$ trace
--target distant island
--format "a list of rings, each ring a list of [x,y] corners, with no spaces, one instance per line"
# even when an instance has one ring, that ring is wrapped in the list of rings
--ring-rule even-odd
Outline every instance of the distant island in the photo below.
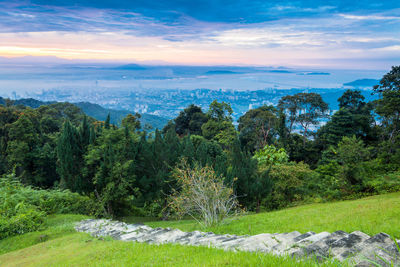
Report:
[[[379,80],[373,79],[357,79],[357,80],[350,82],[342,84],[345,86],[362,87],[371,87],[375,85],[379,84]]]
[[[208,71],[204,74],[209,75],[218,75],[233,74],[241,74],[241,72],[238,72],[226,70],[211,70],[213,71]]]
[[[267,72],[274,73],[294,73],[292,71],[284,70],[271,70]]]
[[[124,65],[116,67],[115,69],[128,70],[145,70],[146,68],[137,64],[126,64],[128,65]]]
[[[298,75],[330,75],[330,73],[326,72],[305,72],[301,73],[296,74]]]

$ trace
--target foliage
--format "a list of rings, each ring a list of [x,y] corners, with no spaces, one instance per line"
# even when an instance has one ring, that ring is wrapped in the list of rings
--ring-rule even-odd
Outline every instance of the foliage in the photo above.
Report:
[[[13,177],[2,177],[0,181],[0,239],[17,234],[34,231],[40,228],[46,214],[63,213],[93,214],[98,206],[91,200],[76,193],[72,193],[68,191],[52,190],[40,190],[34,189],[28,186],[24,186]]]
[[[217,102],[219,101],[215,100],[209,105],[209,109],[207,113],[209,117],[209,118],[219,122],[226,121],[232,121],[232,117],[231,116],[233,112],[232,108],[231,108],[230,104],[223,101],[221,102]]]
[[[393,155],[399,154],[400,146],[400,137],[399,139],[400,131],[400,66],[394,66],[391,71],[384,75],[379,84],[374,87],[375,92],[380,94],[381,98],[376,101],[376,111],[380,118],[384,129],[383,136],[384,140],[381,153],[383,154],[380,158],[386,158],[386,163],[396,162],[399,156],[391,157]]]
[[[124,208],[124,204],[130,196],[133,196],[135,192],[134,184],[135,180],[135,170],[134,161],[137,151],[137,146],[129,132],[125,132],[124,129],[115,130],[111,129],[104,129],[103,134],[98,138],[94,144],[90,145],[86,157],[86,167],[87,165],[86,175],[93,179],[94,192],[97,200],[103,208],[103,216],[116,216]],[[127,131],[129,128],[125,128]]]
[[[189,215],[199,221],[199,223],[207,227],[208,226],[218,225],[224,219],[232,213],[236,211],[237,205],[236,197],[233,193],[232,187],[225,185],[223,177],[216,175],[214,170],[210,166],[201,167],[196,163],[193,168],[189,166],[186,160],[182,160],[178,166],[174,170],[174,177],[177,181],[177,183],[180,188],[174,192],[169,201],[169,207],[180,216]]]
[[[294,203],[302,200],[305,194],[305,182],[314,174],[312,170],[309,169],[309,166],[301,162],[299,163],[292,163],[277,165],[272,165],[269,176],[272,181],[273,186],[270,198],[266,205],[273,209],[287,207],[290,203]]]
[[[115,119],[116,113],[102,111],[101,122],[88,117],[74,105],[66,103],[44,103],[30,99],[22,102],[35,108],[18,105],[17,101],[5,100],[0,107],[0,175],[13,174],[22,184],[45,189],[55,188],[68,189],[94,199],[101,207],[99,214],[111,217],[137,213],[168,219],[168,196],[181,189],[173,171],[182,158],[186,158],[190,167],[211,167],[217,176],[223,176],[226,184],[232,185],[234,194],[238,196],[237,200],[244,209],[254,211],[279,208],[305,201],[336,200],[398,190],[396,175],[400,169],[399,98],[399,67],[393,67],[374,89],[381,99],[367,103],[360,90],[346,90],[338,100],[340,109],[331,116],[327,117],[328,107],[317,93],[301,93],[281,98],[277,107],[263,106],[251,109],[239,119],[237,129],[232,119],[233,111],[229,103],[213,101],[205,114],[199,106],[191,105],[186,108],[161,131],[147,132],[147,126],[141,127],[140,119],[143,115],[126,113],[121,126],[116,126],[121,118]],[[321,122],[327,122],[317,130]]]
[[[289,158],[284,148],[277,149],[275,146],[271,145],[267,145],[261,149],[255,152],[253,158],[255,158],[260,166],[268,167],[274,165],[278,165],[282,164],[287,163]]]
[[[321,95],[314,93],[299,93],[295,95],[283,97],[279,102],[279,106],[282,110],[286,110],[289,114],[289,118],[290,124],[289,128],[291,133],[294,123],[299,123],[303,129],[303,133],[304,145],[309,132],[308,133],[310,126],[319,124],[319,119],[327,116],[327,112],[329,108],[327,103],[323,101]]]
[[[267,145],[272,143],[276,137],[278,133],[278,120],[277,109],[272,106],[262,106],[255,109],[251,109],[238,119],[238,123],[239,121],[238,129],[240,132],[240,138],[242,145],[248,148],[252,151],[259,149]]]
[[[189,134],[194,134],[198,135],[201,134],[201,128],[203,124],[207,121],[207,116],[203,112],[201,108],[193,104],[192,104],[179,113],[179,115],[174,119],[176,133],[180,135]]]

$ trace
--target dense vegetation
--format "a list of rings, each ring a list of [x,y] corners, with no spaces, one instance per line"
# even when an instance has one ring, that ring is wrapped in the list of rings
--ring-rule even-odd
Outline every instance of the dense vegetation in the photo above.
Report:
[[[315,202],[351,198],[400,190],[400,67],[394,67],[373,90],[381,97],[376,101],[366,103],[360,91],[348,90],[338,100],[340,109],[330,116],[328,106],[317,93],[300,93],[282,98],[277,106],[264,106],[250,110],[240,118],[235,128],[232,118],[233,110],[228,103],[215,101],[211,103],[207,112],[194,105],[187,107],[163,129],[149,133],[142,129],[138,115],[127,115],[118,127],[110,123],[110,115],[103,121],[98,121],[85,115],[78,107],[67,103],[56,103],[33,108],[12,105],[7,101],[0,108],[0,175],[12,174],[24,185],[47,189],[68,189],[98,202],[97,214],[104,216],[122,216],[131,214],[162,217],[166,219],[172,215],[168,207],[167,197],[182,188],[173,175],[174,168],[184,157],[189,166],[208,166],[228,184],[233,186],[233,190],[241,206],[246,210],[256,211],[278,209],[301,202]],[[318,128],[322,121],[327,123]]]
[[[52,214],[56,214],[71,213],[92,215],[96,210],[96,204],[88,197],[79,195],[78,193],[72,193],[67,190],[63,191],[59,190],[36,190],[28,186],[24,186],[13,177],[0,178],[0,240],[7,237],[40,229],[47,215]]]

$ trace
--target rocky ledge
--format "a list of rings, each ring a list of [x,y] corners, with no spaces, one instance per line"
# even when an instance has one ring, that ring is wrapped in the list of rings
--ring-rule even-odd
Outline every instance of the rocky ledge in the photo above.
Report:
[[[302,257],[312,257],[322,261],[334,259],[341,261],[346,261],[352,265],[360,267],[369,266],[400,266],[400,256],[398,248],[396,244],[389,235],[382,233],[377,234],[372,237],[360,231],[355,231],[351,233],[347,233],[343,231],[337,231],[332,233],[326,232],[317,233],[313,232],[309,232],[302,234],[296,231],[288,233],[262,234],[251,236],[240,236],[227,234],[223,235],[218,235],[211,232],[202,232],[198,231],[188,232],[184,232],[177,229],[165,228],[154,228],[141,224],[127,224],[122,222],[100,219],[90,219],[79,222],[74,229],[80,232],[87,232],[94,236],[110,236],[116,240],[143,242],[152,244],[175,243],[184,245],[203,246],[207,246],[229,250],[238,250],[254,252],[272,253],[278,255],[290,255],[297,258]],[[400,244],[400,240],[396,241]]]

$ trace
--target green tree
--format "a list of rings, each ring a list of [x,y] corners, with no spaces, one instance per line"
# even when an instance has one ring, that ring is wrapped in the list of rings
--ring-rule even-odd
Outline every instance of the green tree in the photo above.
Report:
[[[268,167],[274,165],[278,165],[282,164],[287,163],[289,158],[284,148],[277,149],[275,146],[271,145],[267,145],[262,149],[256,151],[253,157],[253,158],[257,160],[259,165],[264,167]]]
[[[232,117],[231,116],[233,112],[232,108],[231,108],[230,104],[223,101],[221,102],[216,101],[218,100],[214,100],[209,106],[209,111],[208,109],[207,115],[212,119],[219,122],[224,121],[232,121]]]
[[[286,111],[289,115],[289,133],[291,133],[294,124],[297,123],[302,127],[303,141],[303,145],[305,146],[307,137],[309,134],[310,127],[314,125],[319,125],[320,119],[326,117],[329,108],[327,103],[323,101],[322,97],[316,93],[299,93],[293,96],[286,96],[280,99],[278,106],[282,109]]]
[[[83,158],[82,157],[82,150],[80,146],[80,140],[79,133],[75,127],[67,120],[64,124],[61,132],[57,142],[57,166],[57,171],[60,176],[61,180],[61,186],[69,189],[75,192],[75,191],[80,192],[82,188],[82,183],[81,175],[80,171],[82,167]]]
[[[374,86],[374,91],[379,94],[381,98],[376,101],[376,111],[380,118],[383,131],[383,137],[385,141],[381,145],[383,149],[381,157],[387,162],[391,162],[393,163],[400,160],[400,88],[400,66],[393,66],[390,72],[384,75],[379,84],[379,85]]]
[[[108,113],[108,114],[105,121],[104,126],[105,129],[110,129],[110,113]]]
[[[339,102],[340,110],[336,112],[327,123],[318,130],[317,135],[317,141],[322,148],[325,149],[330,145],[337,145],[344,135],[350,137],[354,135],[359,138],[361,138],[366,142],[375,142],[377,138],[373,130],[374,124],[374,119],[371,113],[372,109],[372,105],[364,102],[364,98],[361,93],[361,91],[355,90],[347,90],[338,100]]]
[[[255,109],[251,109],[238,119],[239,124],[238,127],[240,134],[240,138],[242,145],[253,151],[272,143],[278,133],[278,124],[279,122],[277,113],[278,113],[277,109],[272,106],[262,106]]]
[[[339,143],[337,147],[337,158],[338,162],[341,166],[340,172],[343,177],[348,184],[352,186],[356,186],[358,191],[362,189],[364,176],[364,169],[362,163],[370,158],[370,154],[369,150],[365,146],[362,140],[358,139],[354,136],[350,137],[344,137]]]
[[[182,111],[180,113],[174,120],[176,133],[180,135],[189,134],[201,135],[201,128],[203,124],[207,121],[207,116],[203,112],[201,108],[201,107],[192,104],[186,108]]]
[[[87,176],[94,175],[88,179],[93,180],[93,190],[98,201],[102,206],[104,211],[103,215],[113,217],[123,214],[124,209],[128,208],[132,201],[136,196],[138,191],[134,186],[136,178],[135,173],[135,169],[136,148],[134,138],[131,134],[125,132],[125,129],[110,129],[104,131],[97,139],[95,143],[90,145],[85,160],[87,172]]]
[[[129,129],[129,130],[134,132],[135,131],[140,129],[141,127],[140,121],[141,115],[138,113],[134,114],[136,115],[128,114],[122,121],[122,126]]]

